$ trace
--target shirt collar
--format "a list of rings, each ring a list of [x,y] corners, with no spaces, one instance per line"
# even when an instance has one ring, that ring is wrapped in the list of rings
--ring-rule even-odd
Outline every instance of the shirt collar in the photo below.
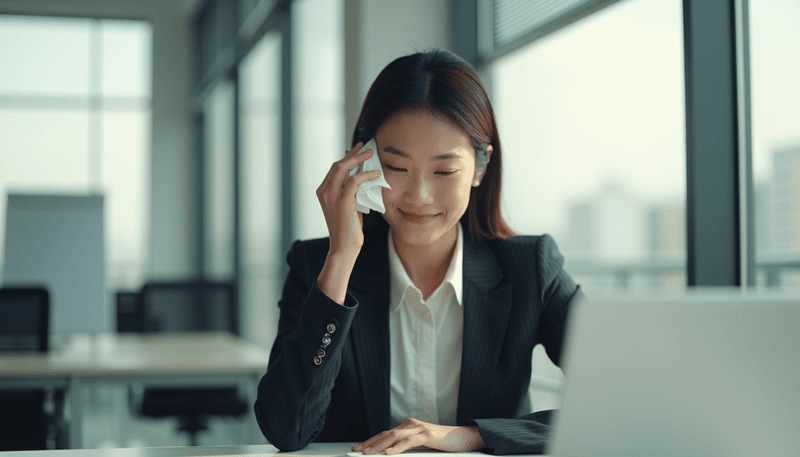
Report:
[[[394,311],[401,304],[408,289],[413,288],[418,290],[409,277],[397,254],[392,241],[390,229],[388,236],[391,291],[390,293],[391,307]],[[459,305],[462,305],[463,273],[463,230],[459,221],[457,225],[458,229],[458,234],[456,247],[447,273],[444,279],[444,283],[449,283],[453,288],[456,301]]]

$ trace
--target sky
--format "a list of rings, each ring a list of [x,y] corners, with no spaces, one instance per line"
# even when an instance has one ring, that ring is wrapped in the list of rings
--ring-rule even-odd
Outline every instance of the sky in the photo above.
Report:
[[[682,11],[681,0],[623,0],[588,18],[571,25],[499,60],[493,70],[493,100],[498,120],[505,161],[504,208],[515,229],[530,233],[566,233],[570,205],[590,199],[605,188],[623,188],[637,200],[685,206],[685,133]],[[800,49],[800,0],[751,0],[751,43],[753,156],[755,182],[767,182],[771,179],[773,151],[792,146],[800,146]],[[525,194],[531,198],[511,198]]]
[[[540,40],[498,61],[493,73],[493,91],[504,155],[506,209],[513,226],[523,233],[551,233],[563,241],[570,206],[595,194],[604,187],[621,187],[656,198],[678,198],[685,193],[685,131],[681,15],[680,0],[630,0],[617,3],[594,15]]]

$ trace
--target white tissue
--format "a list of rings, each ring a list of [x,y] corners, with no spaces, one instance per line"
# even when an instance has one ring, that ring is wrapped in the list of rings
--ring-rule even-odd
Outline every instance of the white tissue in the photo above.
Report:
[[[352,176],[359,173],[376,170],[381,172],[379,177],[361,184],[358,189],[356,197],[358,211],[366,214],[373,210],[383,213],[385,212],[385,208],[382,197],[382,186],[388,189],[392,189],[385,179],[380,161],[378,155],[378,149],[374,137],[364,145],[358,153],[372,148],[374,154],[368,159],[350,171],[348,176]]]

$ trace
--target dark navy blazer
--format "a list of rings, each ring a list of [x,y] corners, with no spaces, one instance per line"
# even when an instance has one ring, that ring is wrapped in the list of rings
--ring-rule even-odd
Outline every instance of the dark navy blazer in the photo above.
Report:
[[[267,440],[282,451],[299,450],[311,442],[360,442],[390,427],[390,359],[389,336],[390,281],[386,224],[367,235],[349,282],[345,306],[338,305],[315,287],[328,251],[328,238],[294,243],[287,257],[290,268],[281,299],[279,327],[267,371],[259,384],[254,414]],[[457,409],[457,425],[478,424],[483,440],[494,454],[543,453],[549,430],[549,411],[516,418],[521,406],[527,398],[533,347],[540,342],[553,362],[559,364],[568,308],[580,289],[562,269],[563,259],[551,236],[518,236],[502,241],[472,243],[465,232],[463,256],[463,295],[464,317],[462,360]],[[323,345],[326,356],[314,360]],[[328,346],[322,341],[329,334]]]

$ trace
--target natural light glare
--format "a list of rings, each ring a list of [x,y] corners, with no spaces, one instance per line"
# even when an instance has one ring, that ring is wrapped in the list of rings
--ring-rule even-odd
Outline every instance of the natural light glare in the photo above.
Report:
[[[150,150],[151,135],[150,114],[144,110],[109,111],[102,116],[104,125],[102,166],[103,192],[106,198],[105,222],[107,246],[114,251],[110,252],[113,267],[114,281],[119,287],[136,288],[144,278],[146,273],[141,254],[147,251],[147,239],[144,235],[148,231],[150,191],[147,185],[150,172],[150,159],[141,152]]]
[[[794,288],[800,287],[800,83],[800,1],[750,1],[750,23],[752,152],[754,191],[754,214],[757,285]]]
[[[106,283],[109,288],[138,287],[145,276],[149,220],[149,187],[151,139],[152,25],[142,21],[0,15],[0,166],[0,240],[4,239],[6,193],[11,192],[23,193],[80,194],[103,192],[105,199]],[[0,242],[0,259],[4,246]]]
[[[149,99],[152,91],[151,67],[152,41],[148,33],[150,28],[149,23],[126,21],[103,21],[102,30],[102,55],[103,71],[101,79],[103,96],[112,97],[128,97]]]
[[[90,51],[90,19],[83,19],[0,15],[0,93],[4,95],[37,96],[86,97],[89,93]]]
[[[233,172],[234,162],[233,153],[235,132],[234,127],[234,86],[230,81],[224,81],[214,88],[204,107],[205,120],[204,131],[204,184],[206,191],[205,200],[204,229],[205,269],[204,273],[207,277],[219,280],[230,280],[234,274],[234,203]]]
[[[277,333],[277,326],[264,326],[263,322],[277,322],[279,310],[274,306],[264,306],[265,303],[277,303],[282,289],[284,254],[281,244],[281,172],[280,91],[281,77],[280,65],[282,42],[280,33],[271,32],[264,35],[239,66],[239,120],[240,124],[239,179],[240,204],[239,295],[242,336],[258,343],[266,348],[270,348]]]
[[[574,266],[582,261],[602,263],[597,273],[603,271],[602,262],[634,264],[640,270],[655,259],[668,259],[674,268],[683,269],[685,250],[683,239],[686,177],[682,11],[679,0],[629,0],[620,2],[498,60],[493,69],[494,98],[504,154],[504,211],[513,228],[522,233],[551,233]]]
[[[293,237],[301,239],[324,237],[328,235],[327,226],[315,192],[330,169],[332,163],[343,156],[352,132],[345,132],[344,107],[344,44],[343,17],[344,5],[342,0],[301,0],[293,3],[294,30],[297,37],[297,51],[293,56],[297,77],[295,132],[295,153],[294,200],[295,216]]]

